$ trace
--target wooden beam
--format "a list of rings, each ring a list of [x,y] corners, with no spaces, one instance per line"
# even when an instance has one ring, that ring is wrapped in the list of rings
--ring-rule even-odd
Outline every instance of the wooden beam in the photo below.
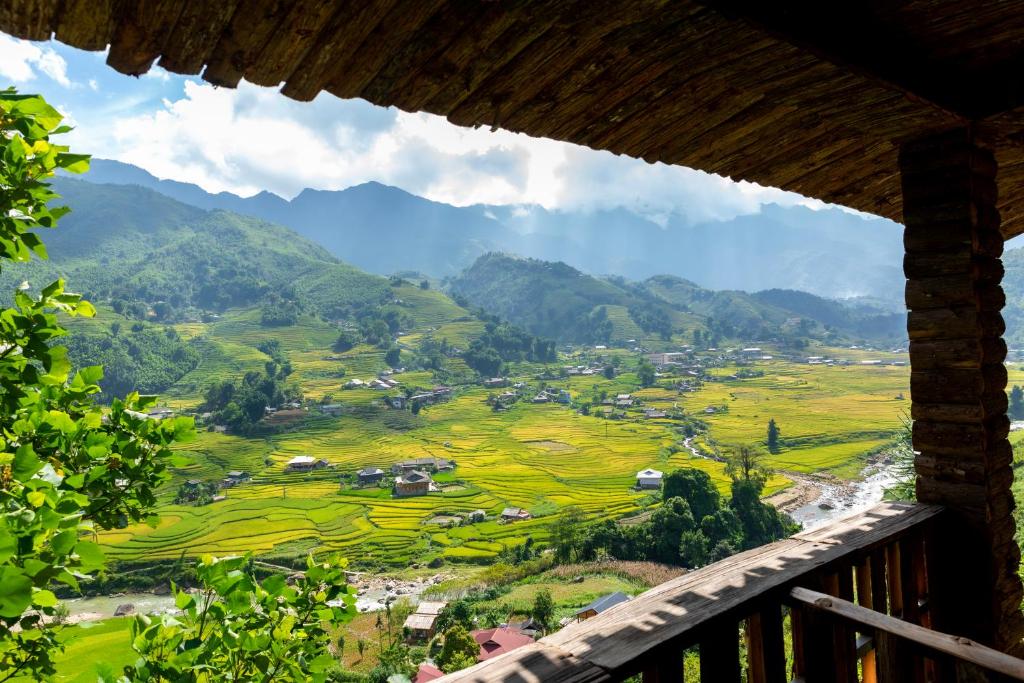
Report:
[[[927,629],[816,591],[797,587],[790,591],[790,598],[799,605],[860,628],[891,636],[880,638],[884,642],[893,638],[911,645],[928,656],[941,656],[948,657],[1024,682],[1024,661],[968,639]]]
[[[788,43],[840,67],[875,80],[935,106],[966,121],[982,120],[1024,105],[1024,51],[981,70],[966,70],[957,61],[932,59],[911,34],[890,23],[884,23],[871,13],[870,3],[797,1],[780,3],[761,2],[757,0],[698,0],[728,18],[739,19]]]

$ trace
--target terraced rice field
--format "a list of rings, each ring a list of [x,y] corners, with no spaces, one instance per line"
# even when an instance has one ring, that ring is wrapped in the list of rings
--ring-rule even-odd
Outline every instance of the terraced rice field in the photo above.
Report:
[[[632,490],[636,472],[649,466],[668,471],[681,466],[707,470],[725,494],[730,484],[720,463],[694,457],[682,447],[679,426],[671,419],[645,420],[639,411],[620,421],[580,415],[568,406],[519,402],[506,412],[495,413],[485,401],[490,392],[479,386],[460,387],[451,401],[424,408],[419,415],[383,408],[380,399],[394,392],[341,388],[350,378],[370,379],[386,367],[380,348],[362,345],[340,355],[330,350],[339,330],[327,322],[309,319],[289,328],[263,328],[256,311],[239,311],[210,324],[188,324],[178,331],[203,345],[202,363],[168,392],[167,403],[177,407],[197,406],[211,381],[236,377],[249,369],[261,369],[269,358],[255,347],[264,339],[278,339],[307,398],[331,397],[353,411],[338,417],[320,416],[314,408],[296,426],[265,439],[204,432],[180,450],[192,460],[163,492],[158,527],[133,526],[102,535],[101,540],[113,558],[138,560],[251,551],[268,556],[301,554],[315,547],[338,550],[363,565],[402,565],[439,556],[453,561],[484,562],[529,537],[544,541],[552,515],[569,504],[581,507],[593,518],[613,518],[633,513],[649,502],[649,496]],[[707,422],[711,431],[694,443],[725,452],[734,444],[764,442],[767,419],[776,418],[787,446],[767,462],[782,470],[813,471],[846,465],[883,444],[898,424],[903,403],[895,396],[908,393],[906,367],[828,367],[769,361],[756,364],[764,377],[708,382],[699,392],[681,394],[668,386],[639,390],[631,353],[615,349],[604,353],[621,358],[622,370],[613,380],[598,374],[548,382],[587,402],[597,394],[633,393],[646,407],[681,408]],[[343,483],[341,477],[367,465],[388,468],[396,461],[427,456],[453,459],[458,464],[444,491],[421,497],[395,499],[386,488],[357,489]],[[399,296],[417,324],[400,342],[411,349],[423,335],[445,336],[454,344],[466,343],[482,326],[438,292],[402,286]],[[234,468],[253,473],[251,482],[226,490],[227,500],[201,507],[173,505],[174,490],[185,479],[217,480]],[[428,523],[439,515],[454,515],[481,509],[491,517],[487,522],[455,527]],[[311,474],[286,473],[285,463],[300,454],[329,461],[329,469]],[[507,506],[520,506],[535,513],[530,521],[505,524],[494,519]],[[434,385],[430,372],[414,371],[397,376],[407,387]],[[536,392],[542,366],[524,364],[515,371]],[[768,483],[770,492],[789,483],[777,476]],[[705,416],[708,405],[727,406],[727,410]],[[715,373],[727,378],[736,368],[722,368]]]

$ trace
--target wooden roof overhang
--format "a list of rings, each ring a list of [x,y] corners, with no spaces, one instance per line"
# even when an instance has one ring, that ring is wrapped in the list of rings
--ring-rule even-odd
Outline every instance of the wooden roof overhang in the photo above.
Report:
[[[286,96],[309,101],[320,92],[444,116],[457,125],[492,126],[774,186],[899,220],[902,212],[896,151],[903,140],[970,123],[1000,162],[1002,229],[1007,237],[1024,232],[1024,220],[1009,208],[1024,189],[1024,0],[898,0],[765,2],[756,0],[370,0],[355,1],[286,0],[8,0],[0,5],[0,30],[25,39],[56,39],[90,51],[110,47],[108,64],[125,74],[142,75],[156,63],[174,73],[199,74],[210,83],[234,88],[240,80],[281,88]]]

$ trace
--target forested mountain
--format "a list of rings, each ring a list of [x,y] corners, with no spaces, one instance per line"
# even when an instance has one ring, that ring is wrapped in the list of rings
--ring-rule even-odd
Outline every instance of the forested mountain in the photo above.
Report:
[[[278,225],[221,210],[205,211],[137,186],[99,185],[61,177],[53,185],[73,211],[62,221],[60,229],[45,236],[50,260],[4,269],[3,280],[7,287],[23,279],[39,287],[58,275],[64,275],[72,287],[96,299],[113,302],[118,309],[135,307],[152,311],[157,319],[178,319],[185,311],[218,311],[229,307],[268,303],[284,309],[299,305],[326,317],[338,317],[354,309],[378,302],[387,292],[387,280],[342,263],[319,246]]]
[[[98,183],[129,183],[144,186],[199,208],[230,210],[285,225],[326,248],[331,254],[368,271],[385,275],[410,269],[438,277],[456,274],[487,251],[501,251],[566,263],[585,272],[614,274],[638,280],[664,273],[680,276],[707,288],[755,291],[774,288],[797,289],[828,297],[870,296],[899,305],[903,289],[901,229],[893,223],[831,208],[816,210],[803,207],[763,206],[760,213],[692,224],[676,213],[655,220],[624,209],[589,211],[552,211],[533,205],[456,207],[418,197],[400,189],[372,182],[338,191],[305,190],[290,201],[267,192],[244,198],[228,193],[212,194],[195,185],[158,179],[140,168],[112,161],[94,160],[86,180]]]
[[[753,294],[736,291],[712,291],[675,276],[659,275],[638,283],[619,278],[599,278],[587,275],[565,264],[493,253],[482,256],[465,272],[450,282],[451,291],[472,304],[493,312],[534,333],[565,341],[588,342],[626,341],[627,336],[664,337],[679,333],[712,345],[723,339],[797,339],[811,337],[831,341],[854,339],[900,342],[905,334],[905,316],[864,306],[855,308],[802,292],[787,290],[770,290]]]

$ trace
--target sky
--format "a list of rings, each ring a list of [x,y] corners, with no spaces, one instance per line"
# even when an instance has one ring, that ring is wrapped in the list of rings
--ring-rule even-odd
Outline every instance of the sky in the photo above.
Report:
[[[453,204],[537,204],[549,209],[584,210],[627,208],[663,224],[672,213],[687,221],[727,220],[737,215],[756,213],[766,203],[820,207],[824,204],[798,195],[680,167],[655,164],[559,142],[502,131],[458,127],[437,116],[376,106],[359,99],[342,100],[323,92],[311,103],[294,102],[273,89],[242,83],[238,89],[215,88],[195,77],[180,77],[157,67],[138,79],[122,75],[105,65],[105,54],[80,51],[56,42],[32,43],[0,34],[0,88],[11,84],[23,93],[39,93],[64,113],[75,129],[66,139],[74,151],[134,164],[159,177],[194,183],[211,192],[228,191],[244,196],[266,190],[290,199],[306,187],[335,190],[374,180],[435,200]]]

